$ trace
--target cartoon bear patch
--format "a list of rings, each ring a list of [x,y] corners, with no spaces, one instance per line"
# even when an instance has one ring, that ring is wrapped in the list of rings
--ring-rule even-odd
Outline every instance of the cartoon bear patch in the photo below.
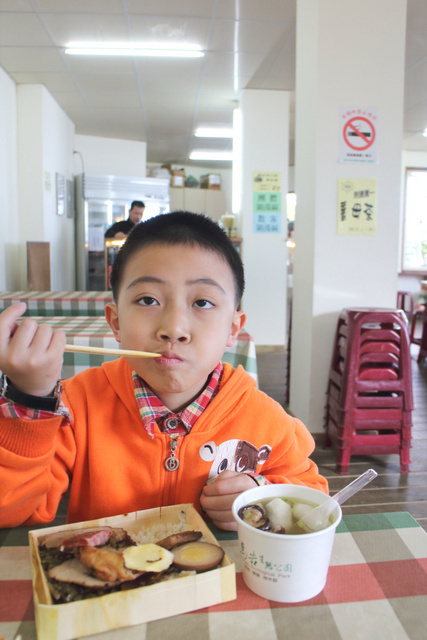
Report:
[[[262,464],[270,457],[271,449],[270,445],[264,445],[259,449],[251,443],[245,440],[233,439],[217,445],[212,441],[206,443],[200,447],[199,452],[201,458],[205,461],[212,461],[213,463],[208,476],[209,479],[214,478],[225,470],[230,470],[238,472],[256,473],[258,464]]]

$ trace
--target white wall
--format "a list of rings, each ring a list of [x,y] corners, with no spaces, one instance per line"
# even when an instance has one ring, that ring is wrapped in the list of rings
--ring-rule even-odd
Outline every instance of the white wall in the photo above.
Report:
[[[17,139],[18,155],[18,197],[20,232],[20,272],[21,288],[26,289],[26,241],[50,241],[51,285],[52,290],[71,290],[75,288],[74,219],[57,215],[56,198],[56,172],[62,175],[69,181],[72,177],[72,156],[74,136],[74,125],[61,109],[47,90],[41,85],[18,85],[17,91],[18,133]]]
[[[74,125],[71,121],[57,104],[49,93],[45,91],[43,103],[43,168],[44,174],[49,173],[52,177],[52,187],[50,191],[44,189],[44,209],[45,231],[44,240],[50,242],[51,248],[51,282],[53,290],[71,290],[75,288],[75,256],[74,219],[56,215],[56,172],[64,176],[66,180],[72,180],[73,172],[73,156],[72,152],[75,130]]]
[[[0,290],[15,290],[19,288],[20,282],[19,243],[19,223],[17,193],[17,126],[16,103],[16,86],[13,80],[0,68],[0,205],[0,227],[2,231],[2,236],[0,240]]]
[[[146,142],[83,135],[77,134],[74,140],[74,150],[79,152],[83,158],[84,168],[79,157],[76,153],[74,160],[74,174],[85,173],[95,175],[108,175],[146,177]]]

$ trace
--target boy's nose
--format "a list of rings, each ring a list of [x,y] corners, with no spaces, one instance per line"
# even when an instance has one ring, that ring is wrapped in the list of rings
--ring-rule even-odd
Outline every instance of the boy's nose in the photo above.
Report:
[[[186,320],[185,315],[175,310],[176,311],[171,311],[164,315],[163,320],[157,332],[157,336],[161,341],[168,342],[178,342],[185,343],[190,340],[190,332]]]

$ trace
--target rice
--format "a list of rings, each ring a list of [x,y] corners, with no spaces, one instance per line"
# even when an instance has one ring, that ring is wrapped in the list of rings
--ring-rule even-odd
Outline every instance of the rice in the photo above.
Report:
[[[185,512],[181,511],[179,514],[179,522],[174,524],[170,523],[166,524],[160,522],[156,525],[153,525],[148,528],[143,527],[137,534],[131,534],[132,539],[138,544],[155,543],[171,535],[188,530],[188,526]]]

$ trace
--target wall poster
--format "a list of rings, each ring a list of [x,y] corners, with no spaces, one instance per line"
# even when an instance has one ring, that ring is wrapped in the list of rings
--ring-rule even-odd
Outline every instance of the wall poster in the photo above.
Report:
[[[281,172],[253,172],[253,229],[254,233],[281,233],[282,201]]]
[[[65,198],[66,194],[66,188],[65,177],[57,172],[56,174],[56,194],[57,214],[61,216],[65,214],[65,206],[66,202]]]
[[[337,235],[361,235],[374,236],[376,232],[377,206],[377,179],[353,178],[339,178],[338,184]]]

